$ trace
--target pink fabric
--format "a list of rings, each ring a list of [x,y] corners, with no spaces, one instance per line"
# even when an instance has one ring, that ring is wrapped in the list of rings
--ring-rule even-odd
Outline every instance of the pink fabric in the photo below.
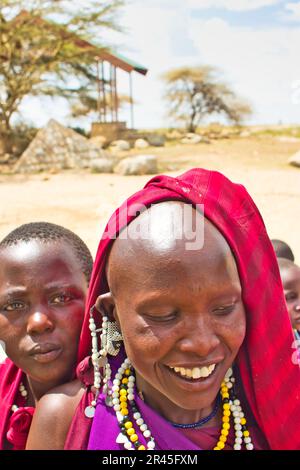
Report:
[[[64,447],[65,450],[85,450],[87,449],[90,432],[93,420],[85,416],[85,408],[90,405],[92,400],[94,399],[94,395],[91,389],[94,379],[93,368],[91,364],[91,357],[87,357],[77,366],[76,373],[79,380],[83,383],[86,388],[86,390],[81,399],[70,427]]]
[[[35,409],[34,407],[19,407],[16,411],[12,413],[11,417],[8,424],[8,431],[6,435],[7,440],[11,445],[13,450],[25,450],[27,439]]]
[[[4,363],[0,365],[0,442],[0,449],[11,449],[20,450],[25,449],[26,440],[28,435],[34,408],[28,407],[24,408],[24,399],[19,397],[19,388],[23,375],[23,373],[11,360],[7,359]],[[13,404],[15,404],[21,407],[14,413],[12,413],[11,408]]]
[[[233,183],[220,173],[201,169],[193,169],[176,178],[165,176],[158,176],[151,179],[142,190],[133,195],[112,215],[99,245],[91,280],[79,349],[79,362],[90,353],[89,312],[99,295],[108,291],[105,273],[105,265],[110,246],[118,233],[135,218],[135,214],[128,215],[128,208],[148,206],[161,201],[172,200],[185,201],[194,204],[204,204],[205,217],[211,221],[227,240],[236,259],[242,286],[244,304],[247,315],[247,331],[245,340],[238,355],[237,363],[248,405],[270,449],[300,449],[300,368],[291,361],[293,336],[285,301],[277,261],[260,214],[253,201],[243,186]]]

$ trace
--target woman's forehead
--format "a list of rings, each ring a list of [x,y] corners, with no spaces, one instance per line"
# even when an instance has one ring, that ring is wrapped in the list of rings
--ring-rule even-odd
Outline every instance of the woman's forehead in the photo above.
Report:
[[[191,278],[208,278],[212,275],[222,283],[231,278],[236,281],[237,271],[233,255],[227,242],[211,222],[206,219],[194,209],[191,218],[199,217],[203,223],[202,241],[199,245],[191,243],[191,231],[182,233],[182,238],[178,237],[179,231],[175,232],[177,237],[167,239],[168,230],[172,231],[172,224],[181,221],[181,214],[174,205],[170,212],[166,212],[166,204],[162,212],[156,209],[156,215],[166,214],[164,218],[150,217],[143,217],[143,229],[148,228],[147,224],[151,225],[146,237],[132,237],[116,239],[109,256],[107,273],[110,289],[116,284],[134,280],[138,283],[142,279],[152,283],[156,280],[155,284],[163,283],[167,284],[177,282],[178,277],[183,281],[185,276]]]

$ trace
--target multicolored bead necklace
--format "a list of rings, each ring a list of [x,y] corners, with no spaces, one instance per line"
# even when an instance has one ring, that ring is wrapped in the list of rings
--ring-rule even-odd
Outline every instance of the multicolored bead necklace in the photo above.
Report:
[[[112,403],[116,414],[120,429],[120,433],[117,438],[116,442],[123,445],[126,450],[155,450],[155,441],[141,415],[136,404],[134,394],[135,378],[130,361],[127,357],[117,372],[113,383],[112,392]],[[222,428],[219,438],[214,450],[220,450],[224,449],[230,429],[230,418],[232,414],[234,423],[235,435],[234,450],[241,450],[243,442],[247,450],[252,450],[253,446],[249,432],[246,426],[246,419],[242,410],[240,402],[235,396],[233,391],[233,387],[235,379],[232,376],[232,371],[230,368],[221,385],[222,409],[223,407]],[[146,440],[146,446],[140,441],[133,420]]]
[[[132,371],[131,364],[129,359],[126,358],[115,377],[112,388],[113,394],[112,393],[113,400],[112,401],[114,410],[115,410],[121,431],[117,438],[116,443],[123,443],[125,450],[154,450],[155,446],[154,440],[137,407],[134,397],[134,390],[135,378]],[[132,421],[130,420],[133,419],[146,440],[146,448],[139,440],[136,430]],[[130,404],[132,417],[130,418],[128,403]]]
[[[230,429],[230,418],[232,414],[234,423],[235,435],[234,450],[241,450],[243,441],[247,450],[254,450],[249,431],[246,426],[246,419],[241,407],[240,401],[236,397],[233,390],[235,380],[232,376],[232,369],[229,369],[221,385],[222,407],[223,409],[222,426],[221,432],[217,444],[214,448],[214,450],[220,450],[224,449]]]

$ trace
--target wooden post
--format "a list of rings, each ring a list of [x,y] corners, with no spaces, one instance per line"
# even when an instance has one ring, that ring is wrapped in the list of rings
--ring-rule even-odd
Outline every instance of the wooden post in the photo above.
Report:
[[[110,100],[111,118],[111,122],[115,122],[116,120],[115,105],[114,98],[115,94],[114,87],[115,87],[114,80],[114,68],[112,64],[110,64]]]
[[[134,113],[133,96],[133,87],[132,78],[132,74],[130,71],[129,75],[130,87],[130,104],[131,122],[131,129],[134,129]]]
[[[102,68],[101,66],[102,72],[102,85],[103,103],[103,108],[104,122],[106,122],[106,100],[105,83],[105,78],[104,61],[102,61]]]
[[[99,122],[102,122],[102,117],[101,100],[101,91],[100,76],[99,57],[96,57],[97,76],[97,110]]]
[[[115,92],[114,100],[115,106],[116,117],[116,121],[117,123],[119,119],[118,116],[118,109],[119,105],[118,101],[117,86],[117,67],[114,67],[114,82],[115,88],[114,86]]]

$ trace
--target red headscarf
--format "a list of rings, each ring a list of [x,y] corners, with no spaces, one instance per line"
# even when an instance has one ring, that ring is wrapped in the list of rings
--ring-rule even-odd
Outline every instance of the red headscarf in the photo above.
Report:
[[[292,362],[292,344],[294,339],[284,297],[278,266],[272,245],[269,239],[261,216],[253,201],[243,186],[233,183],[220,173],[201,169],[193,169],[176,178],[165,176],[158,176],[151,179],[142,190],[133,195],[112,215],[99,245],[90,284],[85,317],[79,347],[79,361],[90,353],[89,312],[99,295],[108,291],[108,286],[105,274],[105,265],[110,246],[118,233],[135,218],[139,207],[143,208],[162,201],[175,200],[204,205],[204,214],[224,236],[231,248],[236,260],[242,287],[243,299],[247,317],[247,333],[243,344],[238,354],[237,362],[248,404],[271,449],[300,449],[300,368]]]

